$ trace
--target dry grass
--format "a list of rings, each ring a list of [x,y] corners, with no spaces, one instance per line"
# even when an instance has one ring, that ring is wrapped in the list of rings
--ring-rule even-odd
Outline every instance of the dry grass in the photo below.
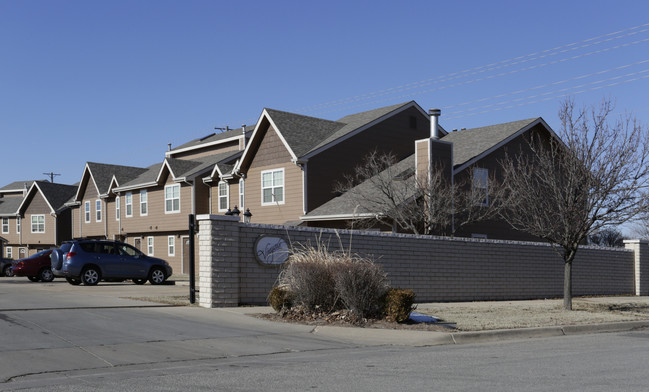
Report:
[[[515,301],[499,302],[446,303],[420,304],[416,311],[436,317],[448,322],[456,323],[458,331],[471,331],[557,326],[605,323],[642,320],[649,320],[649,303],[644,300],[636,300],[632,297],[620,297],[613,299],[599,299],[595,298],[575,299],[573,303],[573,312],[562,309],[562,300]]]

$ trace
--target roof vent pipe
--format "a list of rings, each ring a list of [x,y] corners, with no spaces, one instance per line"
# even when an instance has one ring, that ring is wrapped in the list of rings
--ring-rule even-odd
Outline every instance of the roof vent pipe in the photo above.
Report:
[[[242,145],[244,151],[246,147],[246,125],[244,124],[242,124],[242,130],[243,140]]]
[[[438,128],[438,119],[441,114],[441,110],[439,109],[429,109],[429,113],[431,122],[431,128],[430,137],[434,139],[438,139],[440,138],[440,134]]]

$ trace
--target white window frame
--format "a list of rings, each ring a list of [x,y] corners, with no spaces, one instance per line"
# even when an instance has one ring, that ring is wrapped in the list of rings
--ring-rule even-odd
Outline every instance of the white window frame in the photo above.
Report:
[[[7,217],[3,217],[2,220],[2,233],[4,234],[8,234],[9,232],[9,218]]]
[[[147,254],[150,256],[154,256],[154,237],[150,236],[148,237],[147,238]]]
[[[175,236],[168,236],[168,256],[175,256]]]
[[[148,194],[146,190],[141,190],[140,193],[140,216],[147,216],[148,214]]]
[[[261,206],[281,205],[285,204],[286,194],[285,185],[286,181],[284,168],[279,169],[267,170],[261,172]],[[282,185],[275,185],[275,173],[279,172],[283,173],[282,174]],[[264,201],[264,190],[271,189],[271,201]],[[271,182],[271,186],[264,186],[264,175],[270,174]],[[276,189],[282,188],[282,200],[276,200]]]
[[[102,207],[101,200],[96,200],[95,203],[95,209],[96,217],[95,215],[96,221],[97,222],[101,222],[102,220]]]
[[[127,192],[125,196],[125,216],[128,217],[132,217],[133,215],[133,211],[132,194],[131,192]]]
[[[11,247],[6,247],[6,258],[11,259],[13,259],[13,248]]]
[[[84,210],[85,218],[85,223],[87,223],[91,222],[90,202],[91,201],[86,201],[84,202],[84,206],[85,212]]]
[[[180,213],[181,207],[181,189],[180,184],[169,185],[165,186],[164,190],[165,206],[165,214]],[[178,193],[177,197],[174,197],[173,190],[170,198],[168,194],[168,189],[172,188],[178,188]],[[174,206],[174,201],[178,199],[178,205],[176,209]],[[171,202],[171,209],[168,208],[168,202]]]
[[[488,176],[488,172],[489,173],[487,168],[479,168],[475,167],[477,168],[473,168],[473,186],[474,190],[481,190],[481,192],[484,192],[484,197],[481,202],[478,202],[477,205],[482,206],[489,206]]]
[[[21,217],[19,216],[17,217],[16,218],[16,233],[19,234],[21,233]]]
[[[229,188],[228,183],[223,181],[219,181],[217,188],[217,208],[219,212],[227,211],[230,206],[229,203]],[[225,207],[222,207],[222,201],[225,201]],[[222,194],[222,189],[226,192]]]
[[[38,233],[40,234],[45,233],[45,215],[43,214],[34,214],[36,215],[31,215],[30,219],[31,221],[31,233]],[[42,218],[42,223],[37,221],[40,220],[37,218]],[[42,225],[42,230],[40,230],[39,231],[41,223]],[[38,220],[34,222],[34,217]],[[35,229],[34,231],[35,227],[36,225],[36,231]]]
[[[115,199],[115,204],[116,220],[118,221],[120,220],[121,208],[120,202],[121,204],[120,198],[118,195]]]
[[[239,181],[239,202],[240,210],[244,212],[245,204],[245,182],[243,178],[242,177]]]

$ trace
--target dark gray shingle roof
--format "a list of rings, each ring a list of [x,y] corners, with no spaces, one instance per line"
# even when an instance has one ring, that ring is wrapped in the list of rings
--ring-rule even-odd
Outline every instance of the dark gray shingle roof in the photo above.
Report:
[[[242,128],[238,128],[223,132],[217,133],[213,133],[204,137],[198,138],[190,141],[172,149],[171,152],[188,148],[195,147],[197,148],[201,146],[206,144],[220,141],[239,136],[242,134]],[[246,133],[246,137],[249,138],[255,126],[251,125],[245,127]]]
[[[533,118],[500,124],[452,132],[442,138],[441,140],[453,143],[453,163],[455,167],[463,164],[485,152],[540,118]]]
[[[0,198],[0,216],[15,215],[19,207],[23,200],[23,197],[6,197],[4,198]]]
[[[29,180],[31,181],[17,181],[0,188],[0,192],[5,191],[3,192],[12,191],[18,191],[22,190],[27,189],[33,184],[34,180]]]
[[[119,185],[127,182],[135,178],[148,170],[144,168],[118,165],[106,164],[92,162],[88,162],[87,164],[100,194],[107,194],[113,177],[114,175]]]
[[[68,185],[55,183],[51,183],[46,181],[38,181],[36,182],[42,193],[54,210],[57,211],[75,196],[78,187],[73,185]]]

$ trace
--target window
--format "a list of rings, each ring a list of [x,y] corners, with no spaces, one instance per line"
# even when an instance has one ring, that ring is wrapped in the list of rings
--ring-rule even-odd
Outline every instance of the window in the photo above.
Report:
[[[95,208],[96,214],[96,222],[101,222],[102,220],[102,209],[101,200],[96,200],[96,210]]]
[[[43,215],[32,215],[31,218],[31,232],[34,233],[45,233],[45,224],[44,220],[45,216]]]
[[[284,204],[284,169],[275,170],[262,172],[262,205]]]
[[[120,220],[120,198],[118,195],[115,200],[116,218],[116,220]]]
[[[170,185],[165,187],[165,213],[173,213],[180,212],[180,184],[176,185]]]
[[[147,253],[149,256],[153,256],[154,254],[154,237],[147,237]]]
[[[17,217],[16,220],[16,233],[20,233],[21,231],[21,217]]]
[[[142,216],[146,216],[148,212],[148,204],[147,191],[143,189],[140,193],[140,215]]]
[[[3,218],[2,219],[2,233],[7,234],[5,233],[9,233],[9,218],[5,218],[7,217]]]
[[[11,259],[13,258],[13,251],[12,247],[7,247],[6,250],[6,258]]]
[[[168,256],[175,256],[175,237],[173,236],[168,236]]]
[[[484,168],[473,168],[473,189],[476,194],[476,205],[485,206],[489,206],[488,189],[488,169]]]
[[[228,184],[222,181],[218,183],[218,211],[225,211],[228,209],[229,205],[229,191]]]
[[[245,203],[244,205],[245,199],[244,195],[245,197],[244,179],[240,179],[239,182],[239,202],[240,210],[243,211],[244,209]]]
[[[85,222],[88,223],[91,221],[90,208],[90,203],[91,202],[87,201],[84,203],[85,213]]]
[[[133,216],[132,199],[132,192],[131,194],[130,192],[125,195],[125,203],[126,213],[126,217],[131,217]]]

